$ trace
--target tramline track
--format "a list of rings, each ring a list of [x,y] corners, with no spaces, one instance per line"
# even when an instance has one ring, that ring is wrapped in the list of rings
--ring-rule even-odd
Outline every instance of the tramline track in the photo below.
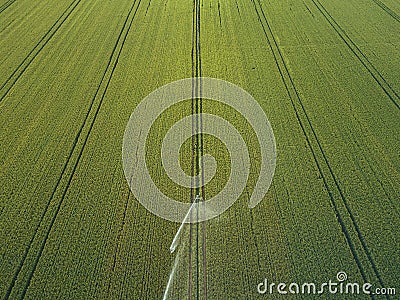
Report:
[[[205,202],[204,173],[204,166],[201,158],[203,154],[203,135],[201,134],[203,127],[203,122],[202,115],[203,111],[202,100],[202,82],[201,78],[202,74],[201,63],[201,10],[200,0],[193,0],[193,18],[192,41],[192,128],[192,164],[191,173],[192,177],[191,196],[192,204],[197,198],[201,202]],[[196,299],[207,299],[207,289],[206,236],[206,221],[193,223],[193,218],[198,218],[199,210],[201,205],[200,204],[195,216],[191,213],[190,231],[189,236],[189,274],[188,293],[189,299],[193,299],[194,294]],[[193,180],[194,176],[201,172],[200,181],[195,184]],[[200,294],[201,288],[201,284],[203,285],[202,290],[202,295]],[[195,186],[200,186],[200,188],[195,188]],[[195,269],[192,265],[195,264]],[[192,282],[195,278],[195,283]]]

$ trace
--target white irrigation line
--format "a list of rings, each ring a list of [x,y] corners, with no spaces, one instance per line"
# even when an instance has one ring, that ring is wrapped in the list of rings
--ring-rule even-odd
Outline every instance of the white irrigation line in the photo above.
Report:
[[[173,253],[176,249],[179,243],[179,238],[181,234],[183,228],[188,219],[190,214],[192,211],[194,206],[197,206],[199,198],[199,196],[196,196],[196,198],[192,205],[190,207],[178,230],[174,238],[170,247],[170,252]]]
[[[172,254],[176,249],[179,243],[179,239],[183,228],[188,219],[190,214],[192,211],[194,206],[197,205],[197,201],[200,199],[197,195],[196,198],[192,205],[191,205],[176,234],[174,238],[170,247],[170,250]],[[164,293],[163,300],[167,300],[169,290],[173,282],[173,281],[178,264],[182,251],[182,246],[176,255],[173,267],[170,273],[168,282]]]
[[[199,195],[197,195],[194,202],[193,202],[183,220],[174,238],[170,247],[170,252],[173,253],[176,249],[179,244],[179,240],[181,235],[182,230],[189,217],[189,216],[192,212],[193,208],[198,205],[199,200],[201,199]],[[164,293],[163,300],[166,300],[168,296],[169,290],[172,284],[178,264],[182,251],[181,249],[176,256],[173,267],[169,276],[169,279]]]
[[[179,260],[180,255],[177,255],[175,259],[174,265],[171,271],[167,285],[164,293],[163,300],[166,300],[168,296],[169,291],[171,284],[172,284],[175,273],[175,271],[177,267]]]

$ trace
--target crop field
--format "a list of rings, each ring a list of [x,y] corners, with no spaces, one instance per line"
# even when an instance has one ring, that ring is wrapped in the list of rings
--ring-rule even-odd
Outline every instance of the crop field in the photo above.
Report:
[[[0,299],[365,299],[399,299],[400,289],[400,0],[59,0],[0,0]],[[145,207],[133,189],[123,165],[124,135],[128,122],[142,135],[145,121],[129,117],[149,94],[163,86],[185,78],[192,78],[192,97],[169,107],[155,119],[148,134],[133,141],[144,145],[145,163],[151,179],[162,194],[190,206],[187,222],[172,222],[155,214]],[[214,78],[229,82],[245,90],[255,99],[270,123],[276,146],[276,162],[271,185],[260,203],[249,209],[250,198],[264,172],[261,156],[268,146],[259,139],[257,128],[260,122],[248,120],[237,108],[203,95],[207,81],[199,78]],[[163,140],[173,125],[186,118],[191,121],[191,139],[178,134],[182,142],[176,155],[178,165],[191,180],[191,186],[180,185],[169,175],[164,157],[175,157],[164,149]],[[233,205],[214,218],[198,222],[194,220],[197,204],[217,196],[223,189]],[[245,174],[247,159],[249,164],[245,187],[236,198],[229,188],[230,177]],[[228,136],[218,123],[209,121],[208,115],[215,115],[231,124],[242,139]],[[216,173],[207,181],[210,168],[205,167],[201,156],[214,156]],[[359,283],[359,293],[339,290],[348,283]],[[302,291],[303,283],[315,283],[316,291]],[[144,183],[136,187],[141,194],[150,193]],[[203,126],[222,135],[199,133]],[[144,110],[150,115],[157,105],[149,103]],[[337,282],[335,293],[325,284],[332,281]],[[285,293],[279,292],[278,283],[286,283]],[[238,150],[243,140],[248,152]],[[370,283],[368,293],[363,290],[365,283]],[[154,208],[161,206],[154,197]]]

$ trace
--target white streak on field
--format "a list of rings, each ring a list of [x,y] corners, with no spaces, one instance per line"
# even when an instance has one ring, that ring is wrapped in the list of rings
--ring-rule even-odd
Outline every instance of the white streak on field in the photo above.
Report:
[[[169,276],[169,279],[164,293],[163,300],[167,300],[169,290],[173,282],[175,275],[176,270],[178,266],[178,263],[183,252],[182,250],[184,247],[182,246],[178,252],[175,258],[174,264]],[[183,221],[182,226],[184,223]]]
[[[179,259],[179,258],[178,254],[175,259],[174,265],[171,271],[168,282],[163,298],[163,300],[166,300],[168,295],[169,290],[174,278],[175,271],[177,267]]]
[[[173,253],[176,249],[177,245],[178,247],[179,238],[181,234],[181,232],[190,214],[193,209],[194,206],[198,204],[195,202],[193,202],[193,203],[188,211],[179,228],[174,238],[170,247],[170,252]]]
[[[170,247],[170,250],[172,254],[176,249],[179,243],[179,239],[182,234],[182,229],[183,231],[184,226],[193,210],[195,206],[197,210],[198,208],[198,202],[200,198],[199,196],[196,196],[195,202],[191,205],[178,230],[174,238]],[[178,263],[184,248],[185,242],[184,242],[182,246],[179,250],[175,258],[174,264],[169,276],[169,279],[164,293],[163,300],[167,300],[169,290],[173,282],[175,275],[176,270],[178,266]]]

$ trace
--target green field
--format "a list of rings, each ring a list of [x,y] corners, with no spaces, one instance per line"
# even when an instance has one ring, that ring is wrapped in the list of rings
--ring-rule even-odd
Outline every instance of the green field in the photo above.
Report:
[[[0,0],[0,299],[162,299],[174,264],[179,261],[169,299],[397,299],[400,292],[400,4],[398,0],[129,0],[112,1],[88,0]],[[134,109],[149,93],[166,84],[180,79],[200,76],[222,79],[242,87],[256,99],[268,117],[275,135],[277,158],[273,182],[263,201],[253,209],[248,208],[249,197],[260,172],[259,153],[263,145],[258,143],[248,123],[229,107],[198,97],[171,108],[155,122],[146,144],[148,165],[154,181],[165,194],[186,203],[199,189],[177,187],[167,176],[160,161],[162,139],[172,124],[195,111],[219,115],[233,124],[244,137],[252,162],[246,191],[225,213],[204,223],[186,225],[178,252],[170,254],[169,247],[180,225],[153,215],[140,204],[130,190],[124,175],[121,152],[125,127]],[[368,283],[397,295],[336,294],[304,295],[259,294],[256,286],[266,278],[271,282],[321,283],[336,280],[337,272],[346,272],[349,282]],[[230,171],[240,167],[230,165],[229,150],[213,136],[197,137],[195,149],[188,141],[181,149],[180,163],[186,173],[199,168],[199,156],[207,152],[216,158],[218,169],[215,177],[201,193],[207,198],[216,195],[225,184]]]

